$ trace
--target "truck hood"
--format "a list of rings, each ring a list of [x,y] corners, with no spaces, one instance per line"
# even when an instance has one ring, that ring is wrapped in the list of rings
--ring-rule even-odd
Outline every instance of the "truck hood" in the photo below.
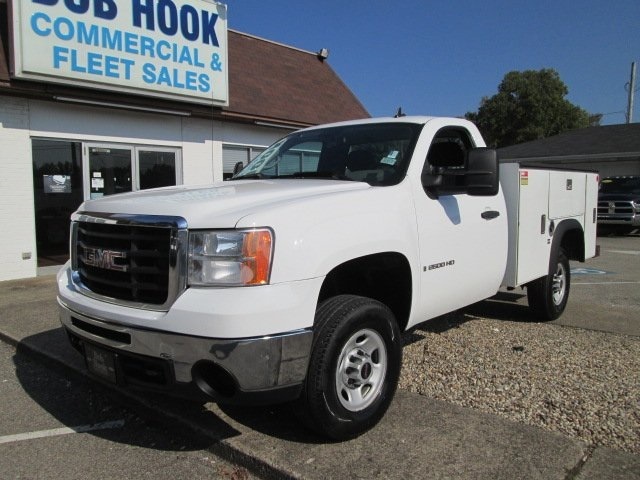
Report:
[[[107,213],[175,216],[185,218],[190,228],[232,228],[246,215],[257,213],[263,209],[271,209],[280,204],[303,201],[308,198],[331,194],[343,193],[371,188],[367,183],[327,180],[297,179],[281,179],[277,180],[253,180],[225,182],[206,186],[188,186],[169,187],[109,196],[84,202],[77,211],[88,213]]]

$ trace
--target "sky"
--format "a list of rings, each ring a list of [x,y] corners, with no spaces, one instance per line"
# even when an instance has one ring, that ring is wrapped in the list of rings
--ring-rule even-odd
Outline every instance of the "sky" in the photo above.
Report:
[[[511,71],[555,69],[569,89],[567,99],[591,113],[603,113],[602,125],[625,123],[628,95],[625,85],[630,82],[631,62],[637,62],[637,73],[640,79],[640,0],[533,0],[529,1],[473,0],[440,1],[416,0],[390,2],[357,0],[293,1],[224,0],[228,7],[228,28],[312,52],[325,48],[329,50],[329,64],[358,98],[372,116],[391,116],[401,107],[405,114],[447,116],[461,116],[470,111],[477,111],[482,98],[494,95],[504,75]],[[636,80],[636,94],[633,121],[640,122],[640,80]]]

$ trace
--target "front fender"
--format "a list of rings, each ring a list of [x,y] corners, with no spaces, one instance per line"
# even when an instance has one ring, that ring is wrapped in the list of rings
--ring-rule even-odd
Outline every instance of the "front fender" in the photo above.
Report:
[[[240,229],[267,225],[275,231],[275,247],[271,283],[300,280],[325,276],[338,265],[356,258],[382,252],[399,252],[411,260],[418,258],[417,235],[414,209],[407,182],[402,182],[398,185],[390,187],[373,187],[356,191],[329,194],[280,205],[273,209],[245,217],[237,224]]]

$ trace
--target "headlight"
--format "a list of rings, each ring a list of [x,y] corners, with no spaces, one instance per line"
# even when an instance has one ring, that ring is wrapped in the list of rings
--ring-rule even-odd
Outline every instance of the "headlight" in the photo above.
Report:
[[[268,284],[270,275],[273,243],[273,234],[270,229],[220,231],[189,231],[189,273],[188,280],[190,285],[229,286],[243,286]]]

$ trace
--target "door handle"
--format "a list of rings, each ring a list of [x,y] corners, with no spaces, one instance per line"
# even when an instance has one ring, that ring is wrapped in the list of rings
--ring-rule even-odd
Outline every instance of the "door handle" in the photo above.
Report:
[[[482,218],[486,220],[489,220],[497,218],[500,214],[500,212],[493,210],[487,210],[489,211],[484,211],[481,215]]]

